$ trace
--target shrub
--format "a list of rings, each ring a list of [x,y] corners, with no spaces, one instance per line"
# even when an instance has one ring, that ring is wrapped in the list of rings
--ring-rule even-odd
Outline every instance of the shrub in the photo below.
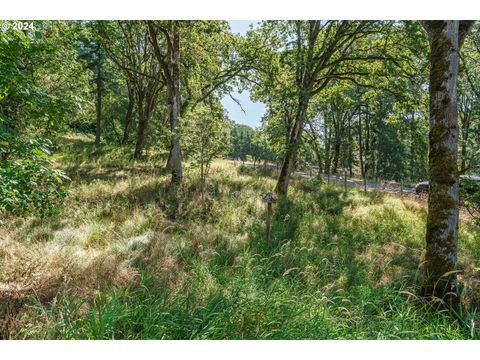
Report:
[[[5,131],[0,136],[0,211],[18,214],[31,211],[43,216],[51,215],[55,212],[56,206],[67,194],[65,183],[70,180],[62,171],[53,168],[49,157],[51,144],[50,140],[42,139],[22,141],[9,137]]]
[[[480,182],[475,180],[467,179],[461,179],[460,186],[460,198],[463,199],[463,203],[474,219],[477,224],[480,224]]]

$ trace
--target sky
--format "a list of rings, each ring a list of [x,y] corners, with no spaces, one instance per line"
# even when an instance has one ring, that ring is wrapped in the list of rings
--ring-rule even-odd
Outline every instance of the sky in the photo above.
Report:
[[[244,113],[237,103],[228,96],[223,97],[222,101],[221,101],[228,113],[228,117],[238,123],[248,125],[254,128],[260,126],[262,117],[265,114],[266,110],[265,104],[258,102],[252,102],[250,99],[250,94],[247,90],[240,93],[236,90],[232,95],[235,99],[239,101],[245,111]],[[251,20],[234,20],[229,22],[232,32],[242,34],[240,35],[245,35],[251,23],[256,25],[257,21]]]

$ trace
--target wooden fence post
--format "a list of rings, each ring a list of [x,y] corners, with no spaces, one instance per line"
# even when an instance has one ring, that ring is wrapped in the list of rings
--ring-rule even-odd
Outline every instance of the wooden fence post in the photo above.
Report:
[[[270,236],[271,220],[273,213],[273,205],[276,201],[276,199],[272,192],[269,192],[263,197],[262,201],[267,204],[267,208],[266,229],[266,237],[267,241],[270,241]]]

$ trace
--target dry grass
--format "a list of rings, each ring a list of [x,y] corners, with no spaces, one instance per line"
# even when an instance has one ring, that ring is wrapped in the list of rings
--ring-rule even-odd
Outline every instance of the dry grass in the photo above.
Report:
[[[32,304],[55,308],[65,296],[91,299],[109,289],[135,288],[139,284],[142,271],[151,274],[157,287],[169,290],[171,298],[187,288],[195,292],[195,302],[202,305],[214,294],[222,294],[222,300],[234,299],[232,286],[241,287],[247,302],[264,298],[269,291],[273,291],[289,304],[300,296],[308,296],[307,311],[327,311],[317,308],[331,303],[346,310],[332,309],[330,316],[336,324],[343,317],[351,322],[357,315],[354,308],[337,304],[336,295],[347,290],[391,288],[401,279],[414,276],[422,256],[426,210],[424,202],[411,197],[350,191],[348,195],[329,187],[311,191],[307,180],[293,180],[289,201],[276,204],[273,242],[267,245],[263,238],[264,205],[260,196],[273,189],[276,178],[247,172],[228,160],[217,160],[212,165],[206,197],[202,202],[194,170],[187,167],[185,182],[180,192],[181,204],[176,222],[168,219],[168,174],[158,170],[160,161],[152,160],[133,164],[121,152],[116,156],[107,150],[92,156],[90,139],[75,135],[68,139],[66,152],[57,158],[58,164],[67,169],[72,178],[72,191],[59,215],[50,219],[6,217],[0,232],[0,337],[21,336],[39,338],[48,336],[46,332],[64,320],[62,316],[38,311]],[[464,272],[461,276],[470,307],[480,303],[480,292],[478,230],[472,229],[468,220],[463,220],[461,231],[460,263]],[[237,309],[245,328],[253,316],[268,317],[272,309],[251,308]],[[76,318],[89,311],[90,303],[84,303],[76,312]],[[270,281],[275,290],[263,289]],[[344,301],[352,301],[360,295],[353,295]]]

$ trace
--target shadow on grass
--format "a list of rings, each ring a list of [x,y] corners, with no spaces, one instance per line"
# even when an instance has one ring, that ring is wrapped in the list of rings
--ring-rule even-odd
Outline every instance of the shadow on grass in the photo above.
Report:
[[[101,172],[95,173],[98,167],[92,166],[79,166],[68,167],[64,169],[72,180],[80,180],[88,183],[97,180],[102,180],[106,181],[115,180],[124,180],[133,175],[163,176],[169,174],[169,170],[165,167],[159,168],[152,167],[118,166],[108,166],[101,170]]]
[[[265,177],[275,179],[277,179],[278,175],[278,171],[274,168],[270,166],[257,165],[256,167],[253,167],[253,165],[247,164],[241,164],[237,169],[237,173],[243,175],[248,175],[254,177]]]
[[[65,170],[74,172],[79,169],[83,168],[82,164],[89,164],[93,163],[104,168],[111,168],[134,169],[131,165],[133,161],[137,165],[142,165],[151,162],[158,162],[159,167],[163,167],[166,157],[164,153],[155,152],[150,155],[145,155],[140,159],[133,159],[133,150],[130,146],[106,145],[108,144],[95,145],[93,139],[79,138],[61,138],[59,142],[58,148],[62,150],[62,163],[72,165]]]
[[[267,242],[264,220],[256,222],[248,229],[250,250],[269,263],[269,268],[273,270],[273,277],[282,276],[288,269],[303,268],[312,263],[321,263],[321,258],[330,251],[323,246],[331,242],[331,239],[343,231],[343,211],[350,202],[341,192],[330,187],[319,193],[311,194],[306,194],[301,198],[294,196],[279,198],[274,207],[274,214],[271,226],[271,238]],[[336,251],[342,252],[341,257],[350,260],[352,256],[347,252],[354,249],[354,238],[350,239],[343,239],[343,243],[339,244]],[[326,228],[322,233],[316,233],[315,228],[308,225],[317,217],[325,218]],[[310,247],[313,242],[315,247],[313,252],[305,252],[306,248]]]
[[[266,231],[265,218],[261,221],[253,223],[248,230],[248,234],[251,249],[262,257],[268,257],[274,255],[278,250],[279,246],[288,241],[295,241],[298,235],[297,229],[302,218],[304,210],[298,208],[296,202],[286,197],[280,197],[275,205],[271,225],[270,240],[266,239]]]

